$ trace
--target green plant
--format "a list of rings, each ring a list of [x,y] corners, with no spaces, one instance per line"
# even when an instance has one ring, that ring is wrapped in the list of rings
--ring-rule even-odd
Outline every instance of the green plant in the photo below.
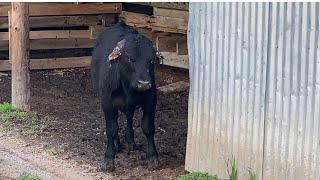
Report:
[[[0,128],[4,131],[10,130],[10,125],[14,124],[17,125],[21,125],[23,130],[23,133],[30,135],[40,133],[45,127],[41,124],[39,120],[35,114],[31,113],[24,112],[18,109],[13,107],[10,103],[5,102],[5,103],[0,104]]]
[[[188,174],[182,175],[181,174],[178,178],[178,180],[218,180],[217,176],[215,175],[216,176],[211,176],[207,174],[209,173],[193,172]]]
[[[249,180],[257,180],[257,177],[253,170],[249,167],[248,166]]]
[[[24,118],[26,115],[27,114],[15,108],[13,108],[11,104],[6,102],[1,104],[0,105],[0,124],[3,130],[5,131],[9,129],[10,124],[10,120],[14,118]]]
[[[58,154],[56,150],[54,149],[49,149],[48,151],[49,155],[54,156]]]
[[[229,175],[229,180],[236,180],[237,178],[237,169],[236,165],[235,158],[232,154],[232,159],[228,159],[226,162],[228,175]]]
[[[0,114],[4,116],[13,117],[19,118],[24,117],[28,114],[27,113],[20,110],[16,108],[12,107],[13,106],[9,103],[5,102],[5,103],[0,104]]]
[[[41,178],[35,175],[33,175],[27,172],[22,172],[17,179],[18,180],[41,180]]]

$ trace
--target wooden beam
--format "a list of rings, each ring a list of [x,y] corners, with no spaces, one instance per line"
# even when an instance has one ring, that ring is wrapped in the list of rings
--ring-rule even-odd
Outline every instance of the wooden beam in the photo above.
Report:
[[[73,38],[89,38],[90,36],[90,31],[88,30],[49,30],[45,31],[31,31],[30,34],[30,39],[56,39]]]
[[[102,14],[102,25],[105,26],[109,26],[114,23],[118,22],[118,14],[112,13],[114,14]]]
[[[48,30],[44,31],[30,31],[30,39],[55,39],[72,38],[90,38],[90,31],[88,30]],[[0,32],[0,41],[3,40],[9,40],[9,32]]]
[[[180,39],[178,40],[177,45],[177,54],[180,55],[188,55],[188,50],[187,39],[187,35],[182,35]]]
[[[94,40],[90,39],[76,38],[72,39],[36,39],[30,40],[30,48],[31,50],[48,49],[65,49],[84,48],[92,48],[94,45]],[[9,41],[0,41],[0,51],[3,51],[8,50],[9,45],[8,42]]]
[[[38,59],[31,59],[30,62],[30,69],[34,70],[35,69],[47,69],[66,68],[85,67],[89,67],[90,65],[91,60],[91,56],[84,56],[80,57],[76,57],[60,58]],[[177,55],[176,53],[168,52],[161,52],[161,53],[164,57],[163,63],[161,64],[181,68],[188,69],[188,56],[186,55]],[[11,66],[9,62],[9,60],[0,60],[0,71],[9,71],[11,70]]]
[[[57,3],[40,3],[42,4],[35,3],[37,4],[32,4],[31,3],[29,12],[30,10],[29,16],[33,16],[54,15],[67,15],[88,14],[95,14],[114,13],[121,13],[122,9],[122,7],[121,3],[110,3],[98,4],[94,3],[82,4]],[[10,6],[0,6],[0,16],[8,16],[7,12],[10,10]]]
[[[11,52],[12,54],[11,47],[11,40],[12,42],[11,37],[13,36],[10,35],[11,27],[11,11],[8,11],[8,28],[9,26],[8,30],[8,34],[7,38],[8,36],[9,48],[9,58],[10,64],[12,59]]]
[[[153,30],[146,28],[136,28],[134,29],[138,31],[138,32],[146,37],[152,41],[155,42],[155,40],[153,36],[154,32],[151,31]]]
[[[50,16],[34,17],[30,17],[29,24],[30,22],[30,28],[49,27],[60,27],[81,26],[90,26],[102,24],[103,15],[82,15],[80,16]],[[6,17],[0,17],[0,29],[4,29],[8,28],[8,18]],[[107,14],[103,17],[106,18],[113,18],[113,16],[108,16],[111,14]]]
[[[154,31],[165,32],[172,33],[187,34],[187,30],[182,30],[173,28],[163,27],[153,26],[152,29]]]
[[[147,5],[149,6],[165,8],[172,9],[176,9],[187,10],[189,9],[189,5],[188,2],[130,2],[133,4]]]
[[[144,14],[122,11],[121,15],[120,13],[120,18],[124,21],[130,26],[131,26],[139,28],[149,28],[155,31],[169,32],[174,33],[179,33],[186,34],[187,32],[188,25],[188,21],[185,19],[169,17],[155,16],[149,16]]]
[[[170,9],[166,8],[154,7],[154,15],[157,16],[162,16],[167,17],[178,18],[186,20],[188,20],[189,14],[189,12],[185,10],[180,10]]]
[[[177,52],[177,44],[180,39],[183,36],[180,34],[169,34],[165,36],[163,36],[160,34],[159,33],[158,40],[158,51],[163,52]]]
[[[0,2],[0,6],[5,6],[6,4],[6,6],[10,5],[10,2]]]
[[[30,68],[31,70],[42,69],[51,69],[70,68],[85,67],[89,67],[90,65],[91,60],[91,56],[84,56],[80,57],[75,57],[61,58],[41,59],[31,59],[30,62]],[[11,66],[8,60],[0,60],[0,71],[9,71],[11,70]]]
[[[160,16],[156,16],[150,20],[152,24],[152,29],[154,29],[154,27],[158,27],[171,29],[175,29],[180,30],[187,31],[188,27],[188,21],[184,19],[179,18],[167,17]]]
[[[162,64],[165,65],[170,66],[177,67],[185,69],[188,69],[189,65],[189,62],[188,55],[177,55],[177,53],[169,52],[161,52],[164,58]]]
[[[151,25],[150,22],[151,16],[145,15],[146,14],[135,13],[123,11],[122,12],[120,15],[120,18],[128,24],[128,25],[141,28],[151,28],[150,25]]]
[[[102,26],[90,26],[90,39],[95,39],[104,31],[106,27]]]
[[[166,94],[174,92],[184,91],[188,89],[189,87],[189,83],[184,81],[180,81],[178,82],[169,84],[169,85],[158,87],[157,89],[161,92],[165,94]]]
[[[11,16],[10,41],[12,64],[12,105],[15,107],[25,111],[30,111],[30,62],[29,25],[29,4],[24,2],[13,2],[11,5]]]

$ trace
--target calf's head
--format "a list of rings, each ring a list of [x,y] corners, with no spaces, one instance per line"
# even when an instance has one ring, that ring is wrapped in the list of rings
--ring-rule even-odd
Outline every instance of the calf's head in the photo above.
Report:
[[[159,60],[162,58],[160,54],[156,50],[153,45],[151,41],[145,37],[141,35],[137,34],[138,35],[131,35],[120,41],[110,54],[109,53],[108,60],[111,61],[118,61],[120,70],[121,79],[130,85],[134,89],[138,91],[145,91],[150,89],[154,84],[154,69],[155,65],[159,64]]]

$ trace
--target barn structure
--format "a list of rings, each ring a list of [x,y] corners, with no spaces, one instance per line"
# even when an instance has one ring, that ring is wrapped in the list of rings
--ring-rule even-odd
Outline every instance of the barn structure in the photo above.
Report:
[[[187,30],[188,8],[187,3],[70,3],[64,2],[62,3],[23,3],[24,7],[19,7],[20,3],[15,3],[18,7],[13,6],[9,3],[0,3],[0,71],[8,71],[14,68],[12,72],[13,76],[12,84],[13,90],[13,104],[23,109],[28,110],[28,98],[30,93],[28,89],[29,80],[28,69],[49,69],[66,68],[89,67],[91,59],[91,51],[97,36],[107,27],[121,19],[147,37],[152,40],[164,57],[162,64],[177,67],[184,68],[188,68],[187,43]],[[19,52],[25,52],[25,54],[16,54]],[[30,54],[25,51],[30,49]]]
[[[122,3],[29,3],[30,51],[38,51],[30,61],[30,69],[41,69],[83,67],[89,66],[90,53],[95,37],[106,27],[115,22],[119,17],[155,42],[159,50],[165,56],[163,64],[184,68],[189,68],[190,84],[187,151],[185,164],[187,171],[201,171],[227,178],[226,162],[234,157],[239,179],[248,179],[248,172],[252,170],[259,179],[320,179],[320,100],[319,21],[320,17],[319,3],[151,3],[137,3],[133,5]],[[0,4],[0,52],[7,51],[15,41],[12,36],[16,26],[12,24],[12,18],[18,18],[9,4]],[[17,62],[28,69],[13,53],[6,52],[0,58],[0,71],[10,71]],[[51,58],[48,49],[65,53]],[[80,49],[75,56],[73,49]]]

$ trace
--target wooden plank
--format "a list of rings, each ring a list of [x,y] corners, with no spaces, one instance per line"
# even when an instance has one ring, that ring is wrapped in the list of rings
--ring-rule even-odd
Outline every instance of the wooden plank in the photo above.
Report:
[[[146,14],[135,13],[123,11],[122,12],[120,15],[120,19],[121,19],[129,25],[134,27],[145,28],[150,28],[150,22],[151,16],[145,15]]]
[[[110,25],[115,23],[118,22],[118,14],[102,14],[102,25],[105,26],[110,26]]]
[[[152,24],[152,28],[155,27],[161,27],[175,29],[187,31],[188,27],[188,21],[184,19],[168,17],[156,16],[150,20]]]
[[[151,31],[153,30],[146,28],[133,28],[136,30],[141,34],[143,35],[152,41],[155,42],[155,38],[153,36],[154,32]]]
[[[152,26],[152,30],[154,31],[165,32],[172,33],[187,34],[187,30],[173,29],[175,28],[162,27]]]
[[[9,5],[10,7],[10,2],[0,2],[0,6],[8,6]]]
[[[184,35],[180,36],[180,37],[177,44],[178,45],[177,50],[177,54],[180,55],[188,55],[188,50],[187,39],[187,35]]]
[[[29,9],[30,13],[29,16],[33,16],[54,15],[67,15],[88,14],[95,14],[114,13],[121,13],[122,9],[122,7],[121,3],[110,3],[98,4],[94,3],[82,4],[58,3],[44,3],[38,4],[31,4]],[[9,11],[10,7],[11,6],[0,6],[0,16],[8,16],[7,12]]]
[[[91,66],[90,65],[91,60],[91,56],[84,56],[80,57],[70,57],[66,58],[46,59],[31,59],[30,62],[30,68],[31,70],[40,69],[49,69],[68,68],[87,67]],[[11,66],[8,60],[0,60],[0,71],[9,71],[11,70]]]
[[[30,28],[47,27],[59,27],[80,26],[90,26],[102,24],[102,20],[103,16],[101,15],[84,15],[80,16],[52,16],[34,17],[30,17]],[[4,29],[8,28],[8,18],[6,17],[0,17],[0,29]],[[113,16],[108,16],[109,14],[105,16],[113,19]]]
[[[90,37],[91,39],[95,39],[104,31],[106,27],[100,26],[90,26]],[[135,28],[137,27],[133,28],[136,30],[141,34],[148,38],[148,39],[152,40],[152,36],[153,32],[152,33],[151,29],[143,28]]]
[[[45,31],[31,31],[30,34],[30,39],[48,39],[50,38],[55,39],[72,38],[89,38],[90,36],[90,31],[88,30],[49,30]]]
[[[9,60],[0,60],[0,71],[11,71],[11,62],[10,64]]]
[[[90,39],[95,39],[104,31],[106,27],[102,26],[90,26]]]
[[[90,31],[88,30],[49,30],[45,31],[30,31],[30,39],[50,39],[50,38],[54,39],[73,38],[90,38]],[[0,32],[0,40],[8,40],[9,38],[9,32]]]
[[[158,7],[154,7],[154,15],[156,16],[160,16],[169,17],[178,18],[186,20],[188,20],[189,14],[189,12],[185,10],[179,10],[163,8]]]
[[[157,48],[158,46],[158,51],[163,52],[177,52],[177,44],[180,40],[182,36],[179,34],[168,34],[165,36],[159,34],[157,44],[158,42]]]
[[[12,57],[11,52],[12,54],[11,45],[11,40],[12,42],[11,37],[12,37],[10,32],[11,30],[11,11],[8,11],[8,34],[7,38],[9,36],[8,40],[9,42],[9,61],[11,64]]]
[[[166,52],[177,52],[177,48],[176,46],[177,40],[174,38],[170,38],[170,36],[168,37],[158,37],[157,42],[156,40],[157,44],[157,47],[158,51],[163,52],[163,51]]]
[[[136,27],[139,28],[149,28],[155,31],[159,31],[177,33],[181,33],[186,34],[187,32],[188,25],[188,21],[184,19],[178,18],[169,17],[155,16],[154,17],[143,14],[128,12],[124,11],[120,14],[120,18],[130,26]]]
[[[10,43],[11,43],[10,47],[12,62],[11,60],[12,66],[12,105],[15,107],[20,109],[24,111],[30,111],[30,54],[29,45],[30,47],[29,38],[29,4],[24,2],[12,2],[11,7],[12,7],[11,12]],[[6,10],[6,15],[8,12]]]
[[[88,39],[80,39],[74,38],[76,39],[38,39],[30,40],[30,48],[31,50],[48,49],[60,49],[79,48],[92,48],[94,44],[94,40]],[[0,50],[3,51],[8,50],[9,45],[8,42],[9,41],[0,41]]]
[[[155,33],[154,31],[154,34],[158,40],[156,41],[158,50],[161,52],[175,52],[179,55],[186,55],[188,54],[187,45],[187,35],[183,34],[179,34],[175,33],[176,34],[168,33]]]
[[[189,86],[189,83],[184,81],[179,81],[179,82],[168,84],[170,85],[162,86],[157,88],[158,90],[159,91],[165,94],[176,92],[178,92],[188,90]]]
[[[189,6],[188,2],[131,2],[129,3],[136,4],[147,5],[149,6],[165,8],[171,9],[175,9],[188,10]]]
[[[33,69],[49,69],[64,68],[85,67],[89,67],[90,65],[91,60],[91,56],[84,56],[82,57],[74,57],[62,58],[40,59],[31,59],[30,62],[30,68]],[[186,55],[177,55],[176,53],[168,52],[161,52],[161,53],[164,57],[163,63],[161,64],[181,68],[188,69],[188,56]],[[0,60],[0,71],[9,71],[11,70],[11,66],[9,62],[9,60]]]
[[[168,52],[161,52],[164,58],[162,64],[165,65],[176,67],[187,69],[188,69],[189,65],[189,62],[188,55],[177,55],[176,53]]]

